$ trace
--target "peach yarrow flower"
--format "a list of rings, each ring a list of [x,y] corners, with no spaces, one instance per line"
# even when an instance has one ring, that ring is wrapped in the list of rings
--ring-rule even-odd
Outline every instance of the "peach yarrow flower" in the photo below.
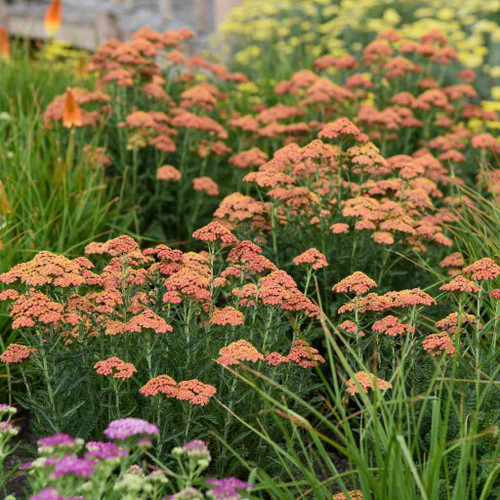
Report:
[[[139,252],[140,250],[139,246],[135,240],[131,237],[126,235],[123,235],[116,238],[109,240],[105,243],[93,242],[86,246],[84,252],[87,254],[107,254],[114,257],[134,252]]]
[[[385,333],[385,334],[393,337],[407,333],[415,334],[415,327],[405,323],[402,323],[400,319],[392,315],[389,315],[373,323],[372,330],[376,332]]]
[[[163,165],[157,169],[156,176],[157,180],[177,182],[181,180],[182,176],[181,172],[172,165]]]
[[[328,263],[324,254],[320,252],[315,248],[310,248],[301,254],[297,256],[292,260],[295,265],[300,265],[302,264],[307,265],[311,265],[312,269],[317,270],[328,266]]]
[[[140,389],[140,393],[147,397],[155,396],[162,393],[168,397],[177,399],[183,401],[188,401],[192,404],[202,406],[208,404],[209,400],[216,392],[216,388],[208,384],[204,384],[196,379],[186,381],[182,381],[178,383],[173,379],[167,375],[161,375],[150,380]]]
[[[500,267],[494,261],[489,258],[483,258],[479,260],[468,266],[463,269],[463,273],[467,275],[472,275],[472,279],[479,281],[483,281],[496,279],[500,274]]]
[[[221,309],[215,308],[210,318],[209,323],[212,325],[224,326],[228,325],[235,326],[239,326],[243,324],[244,320],[244,314],[231,306],[227,306]]]
[[[105,360],[99,361],[95,363],[94,368],[98,374],[103,375],[113,375],[113,378],[122,379],[128,379],[132,377],[133,373],[136,373],[137,371],[134,365],[130,363],[125,362],[118,357],[114,356],[109,358]]]
[[[303,368],[310,368],[325,363],[325,359],[319,354],[318,350],[309,345],[309,343],[300,339],[293,342],[289,354],[285,356],[277,352],[266,353],[265,362],[272,366],[276,366],[289,363],[294,363]]]
[[[350,378],[347,382],[347,387],[346,391],[352,395],[359,393],[360,391],[355,381],[357,381],[359,385],[364,393],[368,393],[368,389],[374,390],[376,385],[380,390],[392,389],[392,385],[388,382],[382,379],[378,378],[373,374],[365,371],[360,371],[355,373],[353,378]]]
[[[212,196],[218,196],[219,193],[218,186],[215,181],[209,177],[200,177],[193,179],[193,189],[196,191],[204,191],[207,195]]]
[[[451,356],[453,356],[455,352],[455,347],[452,339],[446,332],[439,333],[430,335],[422,342],[423,348],[433,356],[436,356],[445,353]]]
[[[7,348],[0,356],[1,361],[7,364],[17,363],[21,363],[31,355],[31,353],[37,352],[36,350],[19,344],[11,343]]]
[[[198,240],[211,243],[218,241],[225,245],[233,245],[238,243],[238,239],[232,234],[230,230],[220,224],[216,222],[212,222],[207,225],[197,230],[192,234],[193,238]]]
[[[250,342],[243,339],[240,339],[219,350],[219,357],[216,362],[224,366],[230,366],[238,364],[242,361],[250,362],[254,363],[265,358]]]
[[[479,293],[480,289],[476,284],[466,278],[462,276],[458,276],[453,279],[448,283],[441,286],[439,290],[448,291],[457,291],[474,294]]]
[[[352,275],[348,276],[333,286],[332,291],[339,293],[344,293],[353,292],[357,295],[366,294],[370,289],[378,287],[377,286],[376,282],[360,271],[355,271]]]

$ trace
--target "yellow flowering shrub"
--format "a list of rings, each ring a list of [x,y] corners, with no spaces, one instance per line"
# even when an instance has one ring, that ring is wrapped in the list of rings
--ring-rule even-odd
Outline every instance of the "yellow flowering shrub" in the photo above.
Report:
[[[271,3],[266,0],[244,0],[243,4],[232,11],[221,27],[221,36],[226,50],[230,50],[239,69],[267,77],[282,78],[294,68],[309,66],[315,58],[328,53],[336,57],[359,50],[375,34],[395,27],[404,37],[417,38],[432,29],[440,30],[457,50],[460,62],[466,66],[484,71],[481,90],[485,93],[493,86],[494,99],[497,100],[500,89],[494,86],[500,75],[500,27],[498,15],[500,11],[500,0],[480,1],[442,0],[279,0]]]

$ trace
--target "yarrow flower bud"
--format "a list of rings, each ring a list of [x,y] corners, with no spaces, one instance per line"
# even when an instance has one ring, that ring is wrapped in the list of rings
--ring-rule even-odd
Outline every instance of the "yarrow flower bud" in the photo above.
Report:
[[[19,432],[19,428],[8,422],[2,421],[0,421],[0,436],[5,436],[9,438],[14,436],[18,434]]]
[[[193,487],[187,487],[174,494],[167,497],[172,500],[201,500],[206,497],[197,489]]]
[[[208,464],[212,459],[210,452],[205,442],[198,439],[188,442],[181,448],[184,454],[185,453],[187,457],[198,460],[205,460]]]
[[[0,404],[0,417],[1,417],[6,414],[9,416],[11,416],[17,413],[17,409],[14,407],[7,404],[1,403]]]
[[[169,479],[166,477],[165,473],[161,470],[155,470],[150,473],[150,474],[146,476],[146,480],[154,484],[155,483],[162,484],[164,485],[169,483]]]

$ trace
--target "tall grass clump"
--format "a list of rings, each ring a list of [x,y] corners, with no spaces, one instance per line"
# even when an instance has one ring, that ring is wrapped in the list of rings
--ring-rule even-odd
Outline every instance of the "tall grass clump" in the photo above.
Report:
[[[81,251],[86,244],[107,231],[113,203],[113,197],[105,182],[103,166],[92,155],[91,145],[84,149],[68,144],[63,144],[42,126],[42,112],[47,103],[58,93],[74,82],[74,76],[66,69],[54,70],[49,65],[30,59],[27,47],[20,47],[14,50],[9,60],[0,60],[0,268],[3,272],[16,263],[32,256],[41,249],[70,254]],[[1,335],[4,345],[13,340],[17,334],[5,328],[5,311],[0,321],[3,325]]]
[[[255,381],[266,377],[247,367],[246,374],[233,372],[255,388],[282,430],[283,441],[270,440],[264,427],[250,426],[242,416],[237,419],[274,447],[274,456],[268,458],[257,474],[262,488],[274,498],[326,498],[337,492],[334,498],[419,499],[493,499],[499,496],[500,453],[498,408],[500,401],[498,338],[498,314],[499,288],[494,288],[500,269],[485,258],[465,268],[462,274],[441,286],[435,300],[417,289],[380,295],[359,293],[339,311],[344,314],[351,311],[352,319],[341,322],[324,318],[323,327],[328,369],[317,371],[323,382],[319,405],[298,397],[292,388],[283,386],[276,381],[266,380],[282,393],[274,398],[259,389]],[[406,317],[397,319],[392,315],[374,321],[378,311],[388,308],[397,312],[405,301],[409,307]],[[333,289],[355,293],[353,287],[370,283],[358,275],[356,279],[343,280]],[[442,315],[444,310],[455,311],[436,323],[430,315]],[[278,477],[266,473],[278,465],[282,472]]]

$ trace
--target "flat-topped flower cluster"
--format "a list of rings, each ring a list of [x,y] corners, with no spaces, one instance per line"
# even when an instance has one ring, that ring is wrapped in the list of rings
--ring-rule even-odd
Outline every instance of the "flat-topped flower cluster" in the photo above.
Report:
[[[225,227],[213,222],[194,232],[193,237],[207,245],[207,250],[199,253],[185,252],[161,245],[141,251],[135,240],[128,236],[122,236],[102,243],[94,242],[87,245],[85,252],[96,264],[85,257],[71,259],[44,251],[0,276],[0,281],[9,287],[0,294],[0,299],[8,302],[13,328],[19,331],[26,345],[12,343],[0,356],[4,363],[21,368],[28,392],[41,395],[47,389],[50,396],[43,400],[52,423],[61,431],[73,424],[62,417],[80,397],[95,411],[97,428],[101,419],[119,416],[141,407],[140,416],[153,416],[164,432],[174,424],[185,432],[194,427],[194,436],[213,425],[200,419],[198,424],[193,424],[193,410],[213,415],[214,421],[224,415],[213,398],[217,396],[225,404],[232,404],[235,389],[229,386],[230,375],[223,366],[252,365],[272,378],[287,380],[302,379],[304,389],[309,375],[298,373],[324,363],[324,359],[307,341],[320,316],[320,309],[300,291],[293,279],[264,256],[257,245],[248,241],[240,241]],[[84,377],[84,384],[63,396],[53,393],[54,380],[65,380],[65,369]],[[245,384],[241,383],[237,390],[245,391]],[[41,429],[49,423],[40,421]]]

